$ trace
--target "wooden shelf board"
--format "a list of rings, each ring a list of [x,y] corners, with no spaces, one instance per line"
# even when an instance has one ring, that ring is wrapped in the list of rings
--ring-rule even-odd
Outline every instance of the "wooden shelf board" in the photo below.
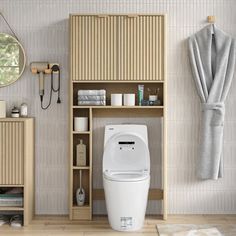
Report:
[[[107,105],[109,106],[73,106],[73,108],[85,108],[100,109],[162,109],[165,107],[163,106],[111,106]]]
[[[75,131],[71,132],[74,134],[90,134],[90,131],[81,132]]]
[[[143,81],[133,80],[134,81],[129,80],[131,81],[119,80],[106,81],[98,80],[83,80],[85,81],[79,80],[81,81],[77,80],[73,80],[72,83],[137,83],[141,84],[152,83],[163,83],[166,81],[162,80],[157,80]]]
[[[0,211],[22,211],[25,209],[22,207],[9,207],[11,206],[6,207],[0,206]]]
[[[24,185],[4,185],[0,184],[0,186],[1,188],[6,187],[10,187],[8,188],[13,187],[11,188],[16,187],[24,187]]]
[[[85,204],[84,206],[73,205],[72,208],[73,209],[79,209],[86,208],[90,208],[90,205],[89,204]]]
[[[89,170],[90,168],[90,166],[73,166],[72,169],[77,170]]]

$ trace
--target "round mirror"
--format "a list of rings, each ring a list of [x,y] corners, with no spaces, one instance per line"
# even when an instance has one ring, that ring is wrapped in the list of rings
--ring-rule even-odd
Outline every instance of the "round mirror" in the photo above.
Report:
[[[0,87],[6,86],[11,84],[17,80],[18,79],[19,79],[23,72],[25,67],[26,59],[24,50],[22,46],[15,38],[10,35],[4,33],[0,33]]]

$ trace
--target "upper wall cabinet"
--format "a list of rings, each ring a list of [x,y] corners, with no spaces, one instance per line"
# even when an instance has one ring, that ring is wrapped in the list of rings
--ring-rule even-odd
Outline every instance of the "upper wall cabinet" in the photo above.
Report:
[[[125,81],[162,81],[164,77],[165,45],[165,19],[164,15],[70,15],[71,55],[71,73],[73,81],[112,81],[116,80]]]

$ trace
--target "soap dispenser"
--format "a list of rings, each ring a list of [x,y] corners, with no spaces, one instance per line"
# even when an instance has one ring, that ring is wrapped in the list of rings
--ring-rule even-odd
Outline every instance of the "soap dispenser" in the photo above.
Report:
[[[83,140],[81,138],[80,140],[80,145],[79,143],[76,147],[76,165],[79,166],[86,166],[86,146],[87,145],[83,144]]]

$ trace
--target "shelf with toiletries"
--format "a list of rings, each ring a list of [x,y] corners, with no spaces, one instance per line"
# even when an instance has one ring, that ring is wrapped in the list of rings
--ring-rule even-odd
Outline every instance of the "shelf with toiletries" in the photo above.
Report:
[[[90,160],[89,155],[90,157],[90,152],[89,143],[90,139],[89,135],[78,134],[74,134],[76,135],[73,135],[73,167],[71,168],[78,167],[89,167],[90,165]]]
[[[164,103],[163,92],[163,83],[158,83],[154,82],[150,83],[126,83],[111,83],[106,82],[102,83],[73,83],[73,108],[84,108],[82,107],[91,108],[102,107],[113,108],[117,107],[132,108],[163,108]]]

